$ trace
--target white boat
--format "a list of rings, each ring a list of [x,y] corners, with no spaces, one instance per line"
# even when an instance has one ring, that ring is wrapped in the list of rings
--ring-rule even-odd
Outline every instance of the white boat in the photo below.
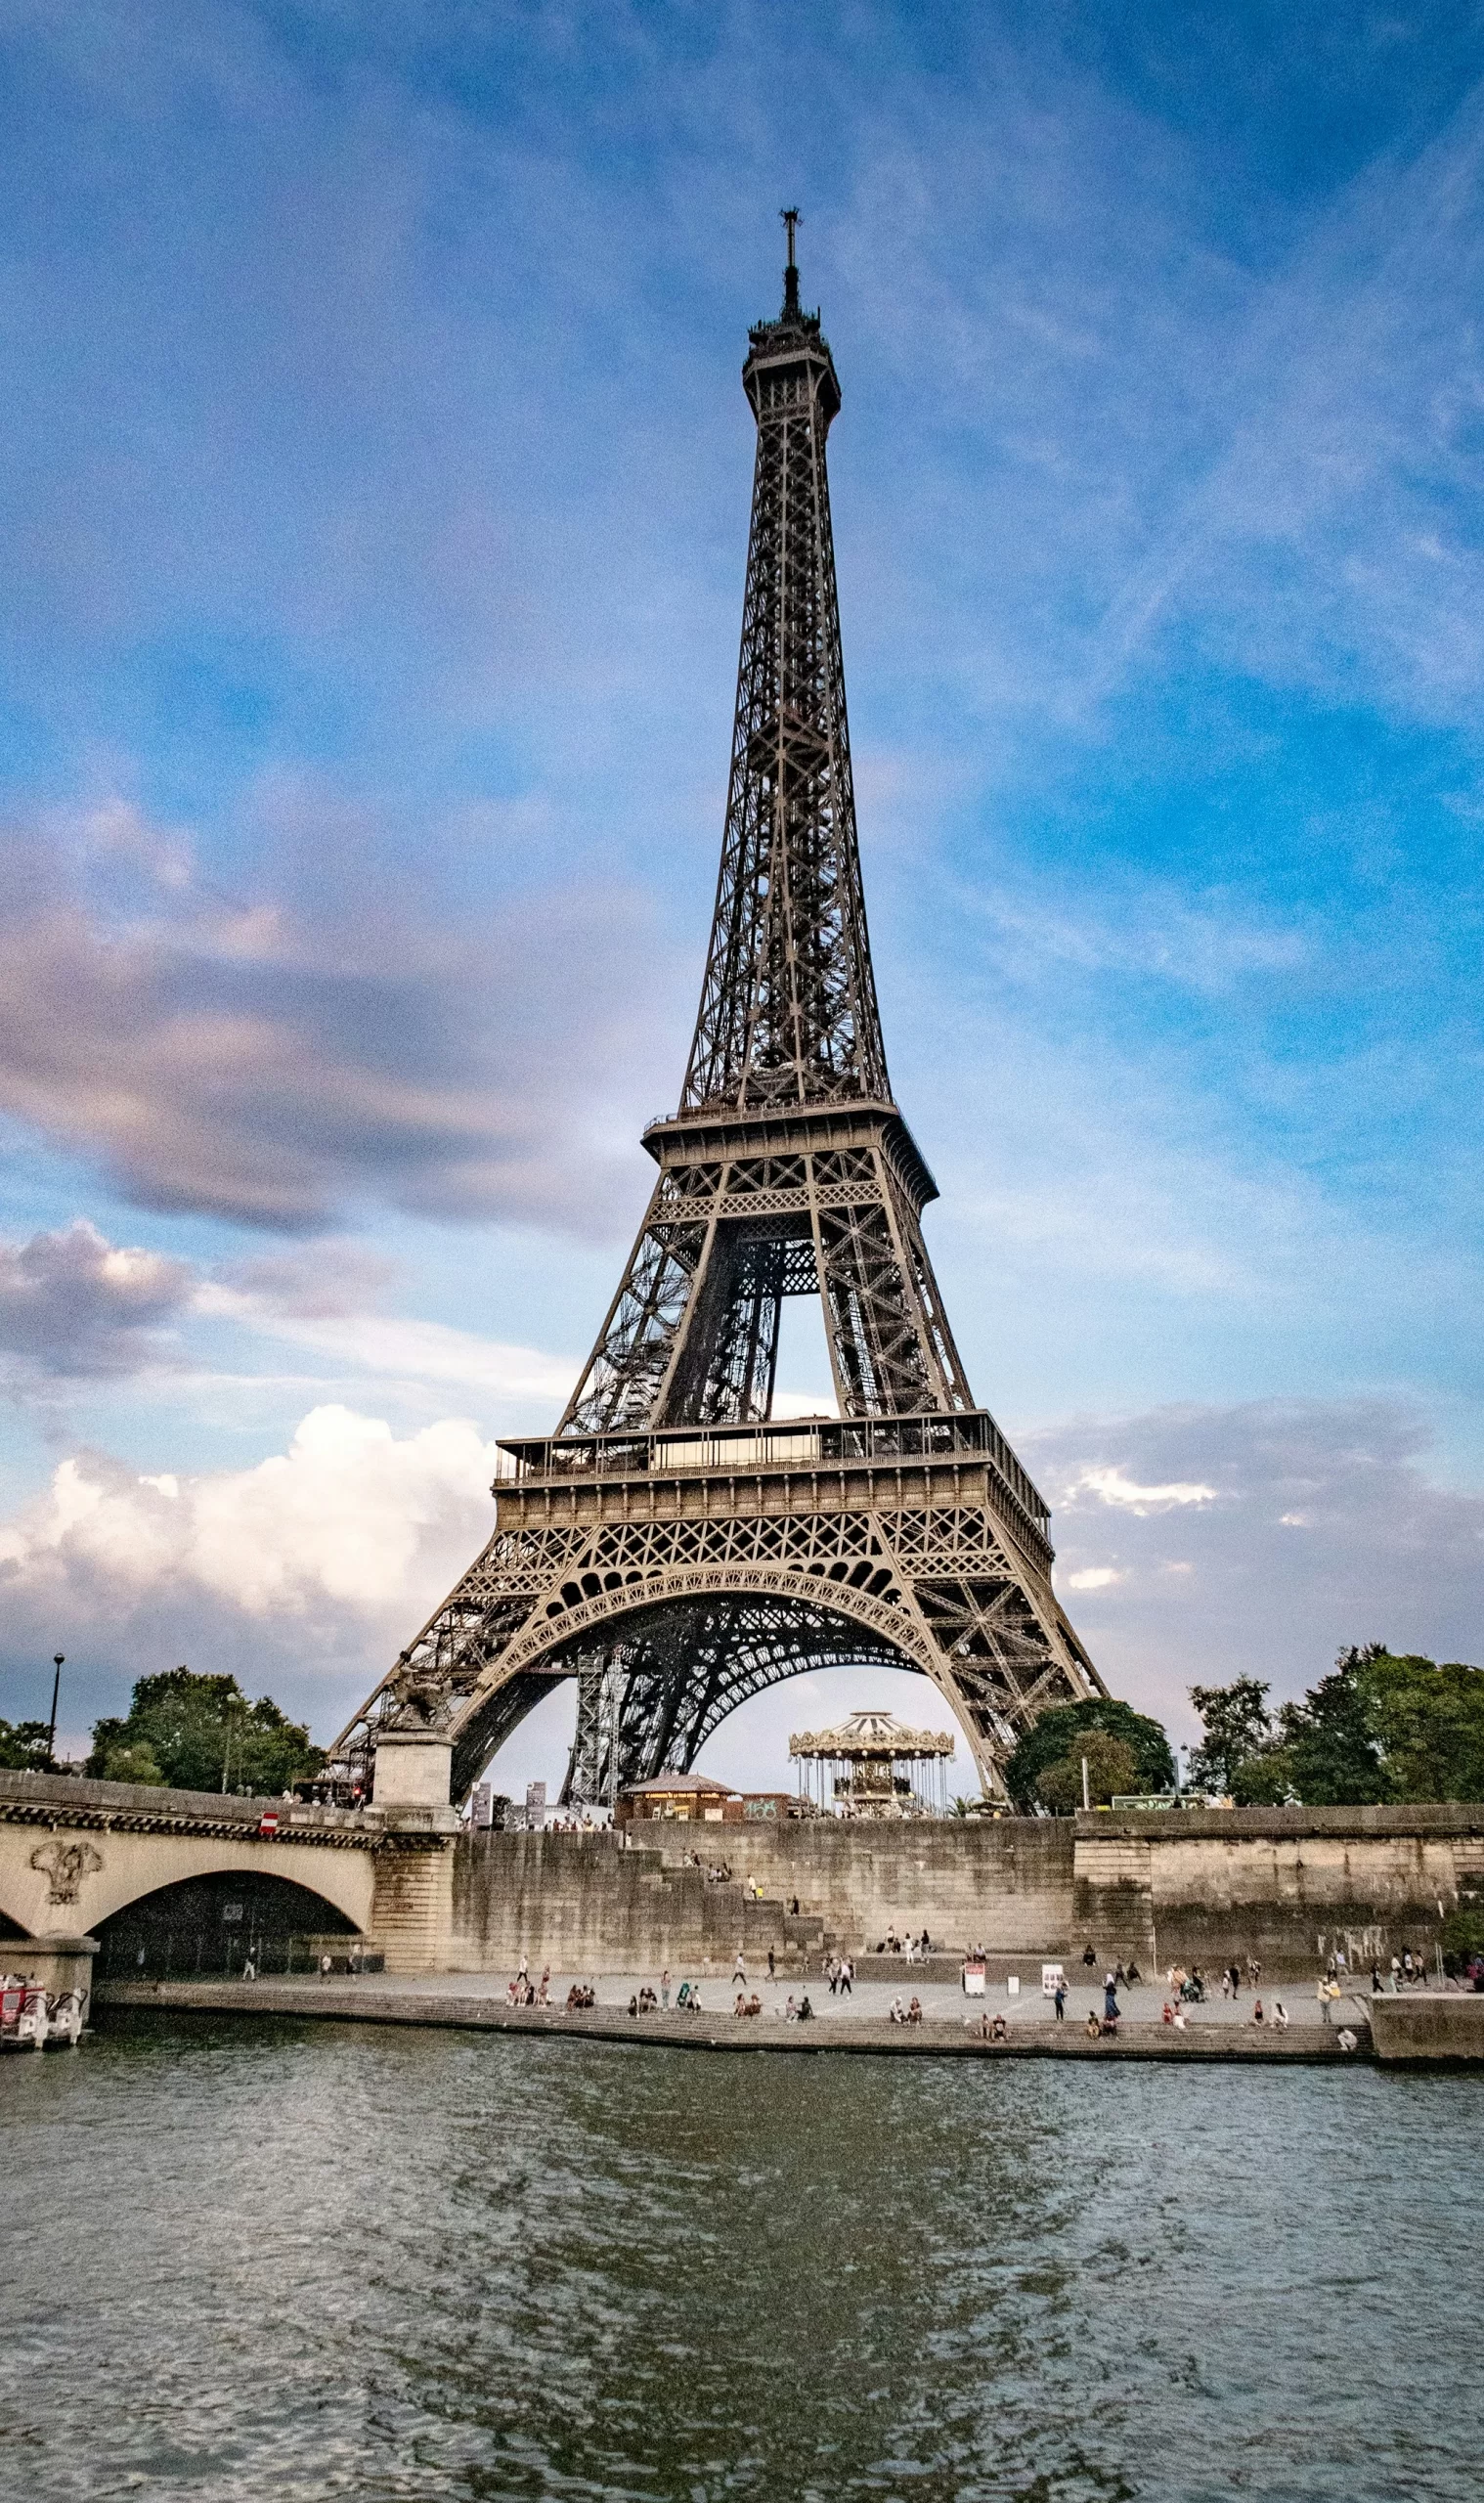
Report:
[[[50,2042],[77,2047],[83,2028],[84,1994],[75,1988],[50,1997],[42,1986],[17,1975],[0,1975],[0,2049],[43,2049]]]

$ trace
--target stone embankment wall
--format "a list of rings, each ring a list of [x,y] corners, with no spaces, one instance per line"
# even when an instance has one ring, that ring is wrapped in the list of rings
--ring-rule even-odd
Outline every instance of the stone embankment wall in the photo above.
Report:
[[[824,1826],[788,1822],[775,1826],[664,1826],[625,1851],[611,1835],[470,1834],[453,1848],[452,1945],[458,1969],[502,1968],[522,1952],[562,1971],[728,1965],[740,1939],[751,1956],[764,1956],[768,1946],[791,1964],[827,1940],[858,1953],[895,1926],[959,1945],[978,1941],[1006,1952],[1033,1952],[1048,1939],[1064,1942],[1071,1908],[1073,1834],[1070,1821],[1017,1821],[982,1825]],[[732,1882],[714,1883],[678,1861],[688,1848],[733,1870]],[[787,1908],[797,1897],[802,1917],[792,1919]]]
[[[772,1948],[786,1970],[827,1943],[859,1954],[889,1930],[921,1931],[951,1948],[982,1943],[994,1958],[1076,1954],[1092,1943],[1101,1963],[1134,1954],[1148,1971],[1179,1961],[1212,1967],[1256,1954],[1271,1978],[1309,1973],[1338,1945],[1355,1965],[1408,1947],[1428,1954],[1462,1889],[1484,1891],[1484,1809],[1442,1808],[1246,1811],[890,1826],[784,1823],[744,1827],[668,1826],[628,1851],[611,1835],[467,1834],[401,1877],[408,1936],[390,1960],[402,1968],[510,1969],[521,1953],[565,1973],[594,1969],[717,1971],[743,1942],[752,1963]],[[679,1860],[686,1849],[732,1866],[733,1882],[714,1885]]]
[[[1265,1809],[1076,1819],[1074,1925],[1079,1935],[1122,1947],[1125,1938],[1162,1966],[1199,1963],[1206,1969],[1254,1954],[1273,1975],[1312,1971],[1338,1948],[1353,1969],[1410,1947],[1431,1956],[1443,1920],[1464,1894],[1484,1886],[1484,1807],[1440,1805],[1404,1808]]]

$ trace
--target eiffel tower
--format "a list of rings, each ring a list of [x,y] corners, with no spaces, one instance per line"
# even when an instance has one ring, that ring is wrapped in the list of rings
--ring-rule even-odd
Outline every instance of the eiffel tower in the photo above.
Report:
[[[985,1790],[1001,1794],[1003,1760],[1043,1708],[1106,1691],[1052,1591],[1048,1507],[991,1416],[975,1404],[930,1263],[919,1221],[936,1184],[892,1095],[876,999],[858,857],[826,468],[826,438],[842,395],[818,313],[801,310],[791,210],[782,312],[752,329],[742,379],[757,424],[757,450],[731,765],[719,886],[696,1028],[677,1112],[642,1133],[659,1174],[637,1240],[597,1339],[554,1434],[503,1443],[491,1541],[336,1743],[332,1761],[364,1782],[379,1748],[378,1803],[458,1799],[554,1679],[578,1678],[578,1728],[565,1797],[596,1801],[661,1770],[685,1770],[729,1712],[773,1682],[829,1664],[882,1664],[927,1674],[957,1716]],[[802,1295],[820,1298],[838,1414],[783,1421],[772,1415],[782,1301]]]

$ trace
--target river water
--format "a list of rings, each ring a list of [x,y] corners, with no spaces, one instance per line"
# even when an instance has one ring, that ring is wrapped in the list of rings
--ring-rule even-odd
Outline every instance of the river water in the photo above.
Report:
[[[1133,2498],[1473,2502],[1481,2490],[1478,2176],[1484,2079],[1386,2076],[1364,2066],[1303,2070],[728,2055],[306,2023],[114,2014],[80,2050],[0,2062],[0,2490],[39,2498],[536,2497],[840,2503],[840,2498]]]

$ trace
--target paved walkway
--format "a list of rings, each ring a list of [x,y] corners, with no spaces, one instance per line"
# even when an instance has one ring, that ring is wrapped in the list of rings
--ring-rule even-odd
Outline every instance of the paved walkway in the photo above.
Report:
[[[708,2027],[722,2018],[740,2034],[783,2031],[788,1998],[807,1995],[820,2030],[834,2035],[904,2031],[888,2023],[892,2001],[919,1997],[926,2024],[939,2039],[946,2028],[978,2032],[980,2016],[1004,2014],[1013,2036],[1083,2034],[1088,2010],[1103,2012],[1102,1981],[1072,1980],[1064,2023],[1058,2029],[1051,2004],[1027,1979],[1017,1996],[991,1983],[982,1999],[966,1998],[958,1984],[925,1982],[905,1967],[899,1983],[857,1982],[851,1995],[832,1997],[824,1980],[784,1975],[769,1984],[764,1970],[747,1983],[763,2001],[763,2016],[741,2022],[733,2016],[735,1994],[729,1975],[693,1976],[677,1967],[672,1974],[672,2009],[680,1981],[696,1982]],[[266,2007],[290,1989],[298,2006],[318,1993],[349,2014],[358,2000],[425,2001],[432,2022],[440,2021],[439,2001],[474,2005],[487,2019],[506,2010],[509,1974],[485,1972],[400,1976],[394,1975],[265,1977],[253,1985],[211,1983],[165,1986],[158,1996],[175,2004],[186,2003],[175,1994],[184,1987],[203,1994],[199,2004],[241,2004],[240,1992],[254,1990]],[[1312,1985],[1260,1992],[1267,2023],[1253,2025],[1254,1994],[1189,2008],[1184,2033],[1161,2023],[1166,1991],[1142,1985],[1118,1994],[1122,2021],[1142,2035],[1164,2033],[1178,2042],[1217,2041],[1235,2049],[1234,2033],[1260,2040],[1270,2036],[1273,2008],[1280,1999],[1289,2015],[1288,2033],[1310,2035],[1326,2022]],[[560,1974],[551,1974],[547,2014],[562,2014],[572,1980],[595,1985],[598,2016],[627,2018],[629,2003],[645,1982],[659,1989],[660,1973]],[[1361,1993],[1334,2003],[1332,2029],[1363,2020],[1370,1997]],[[151,1984],[103,1987],[100,2000],[147,2000],[156,1996]]]
[[[1285,2033],[1229,2020],[1178,2030],[1126,2015],[1115,2039],[1086,2036],[1085,2021],[1057,2023],[1046,2013],[1019,2010],[1002,2043],[982,2038],[978,2005],[966,2024],[961,2000],[948,2011],[936,2007],[919,2026],[892,2025],[883,2014],[892,1993],[878,1985],[874,2004],[834,2002],[814,2024],[781,2021],[786,1993],[758,2020],[737,2020],[711,1993],[701,2012],[629,2016],[624,1977],[606,1977],[596,2008],[568,2015],[562,2007],[511,2009],[496,1976],[452,1976],[410,1979],[373,1976],[102,1985],[99,2005],[141,2005],[260,2018],[273,2015],[391,2025],[604,2040],[640,2047],[677,2047],[696,2052],[1079,2059],[1287,2063],[1344,2057],[1339,2027],[1295,2023]],[[1358,2020],[1355,2040],[1363,2054],[1370,2051],[1370,2031]]]

